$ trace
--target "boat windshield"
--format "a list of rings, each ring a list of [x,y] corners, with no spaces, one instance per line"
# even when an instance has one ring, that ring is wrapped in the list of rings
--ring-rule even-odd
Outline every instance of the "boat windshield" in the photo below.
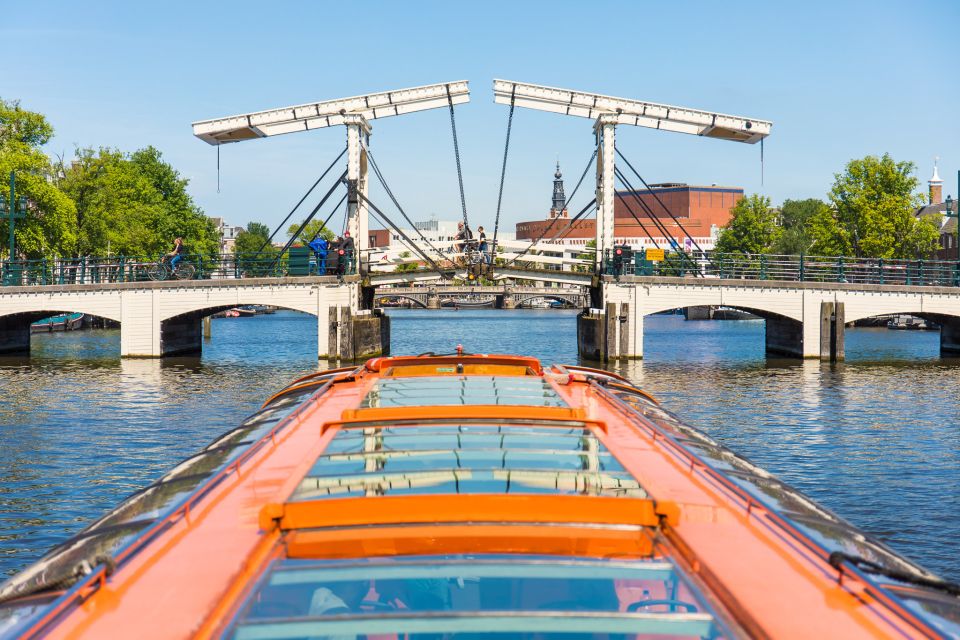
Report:
[[[731,636],[696,589],[667,559],[613,560],[535,556],[457,555],[452,556],[381,558],[339,561],[277,560],[244,605],[224,637],[245,640],[269,638],[359,638],[385,634],[417,638],[474,639],[494,636],[500,638],[569,638],[626,639],[642,637],[722,638]]]
[[[455,494],[553,494],[645,498],[647,493],[587,427],[530,427],[494,425],[454,425],[445,426],[356,428],[340,430],[301,482],[291,499],[295,501],[367,495]]]
[[[360,408],[428,406],[449,405],[520,405],[550,407],[567,407],[568,405],[544,379],[536,376],[497,376],[466,375],[462,376],[430,376],[403,378],[380,378],[362,401]]]

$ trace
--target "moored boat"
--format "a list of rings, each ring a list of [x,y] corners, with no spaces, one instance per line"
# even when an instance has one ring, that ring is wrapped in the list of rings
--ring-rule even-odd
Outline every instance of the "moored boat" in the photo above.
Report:
[[[30,329],[31,333],[38,333],[60,331],[69,331],[82,328],[85,313],[72,313],[70,314],[62,314],[45,318],[31,324]]]
[[[960,586],[942,581],[678,419],[642,390],[614,374],[580,367],[544,366],[535,359],[515,355],[429,355],[373,359],[362,366],[310,374],[272,396],[260,411],[0,587],[0,635],[13,637],[268,638],[518,638],[943,637],[960,632]]]

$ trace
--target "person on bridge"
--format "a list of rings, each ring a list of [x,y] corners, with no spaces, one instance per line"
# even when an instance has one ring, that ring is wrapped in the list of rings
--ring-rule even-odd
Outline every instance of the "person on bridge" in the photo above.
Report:
[[[309,242],[308,245],[314,252],[318,275],[325,275],[327,264],[327,258],[329,247],[329,242],[322,236],[314,239]]]
[[[458,242],[454,245],[455,253],[462,254],[473,237],[472,233],[469,228],[461,221],[457,225],[458,230],[454,238]]]
[[[355,247],[354,240],[351,236],[349,231],[345,231],[341,244],[343,263],[339,273],[340,274],[346,273],[346,271],[352,263]]]
[[[171,271],[176,269],[177,264],[182,260],[185,250],[182,237],[177,236],[174,241],[174,246],[172,251],[164,255],[164,259],[169,261]]]
[[[486,235],[483,226],[478,226],[478,243],[479,241],[478,249],[481,254],[484,264],[491,264],[491,257],[488,253],[488,247]]]

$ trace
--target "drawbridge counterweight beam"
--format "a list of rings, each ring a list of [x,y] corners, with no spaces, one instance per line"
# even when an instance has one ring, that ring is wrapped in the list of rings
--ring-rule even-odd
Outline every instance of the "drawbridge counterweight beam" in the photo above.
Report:
[[[597,158],[596,202],[597,206],[596,237],[596,268],[601,267],[605,254],[614,247],[615,153],[615,129],[617,125],[629,125],[752,144],[764,139],[772,130],[772,122],[764,120],[586,92],[498,79],[494,81],[495,102],[501,104],[585,118],[593,119]]]
[[[354,260],[359,273],[364,267],[361,258],[369,247],[367,153],[372,120],[439,108],[453,109],[454,105],[469,102],[469,88],[467,80],[422,86],[267,110],[194,122],[192,126],[195,136],[212,145],[218,145],[341,125],[347,129],[347,166],[346,177],[348,188],[347,227],[354,242],[355,251]]]

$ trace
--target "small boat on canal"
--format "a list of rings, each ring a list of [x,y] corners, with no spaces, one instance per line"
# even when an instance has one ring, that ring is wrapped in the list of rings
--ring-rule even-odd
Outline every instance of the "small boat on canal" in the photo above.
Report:
[[[687,424],[630,381],[607,372],[575,366],[544,366],[532,357],[469,354],[376,358],[363,365],[306,375],[270,397],[259,411],[0,586],[0,636],[24,638],[394,638],[398,639],[559,638],[941,638],[960,634],[960,586],[943,581]]]
[[[62,314],[45,318],[31,324],[30,329],[31,333],[39,333],[76,330],[82,328],[85,313],[73,313],[71,314]]]

